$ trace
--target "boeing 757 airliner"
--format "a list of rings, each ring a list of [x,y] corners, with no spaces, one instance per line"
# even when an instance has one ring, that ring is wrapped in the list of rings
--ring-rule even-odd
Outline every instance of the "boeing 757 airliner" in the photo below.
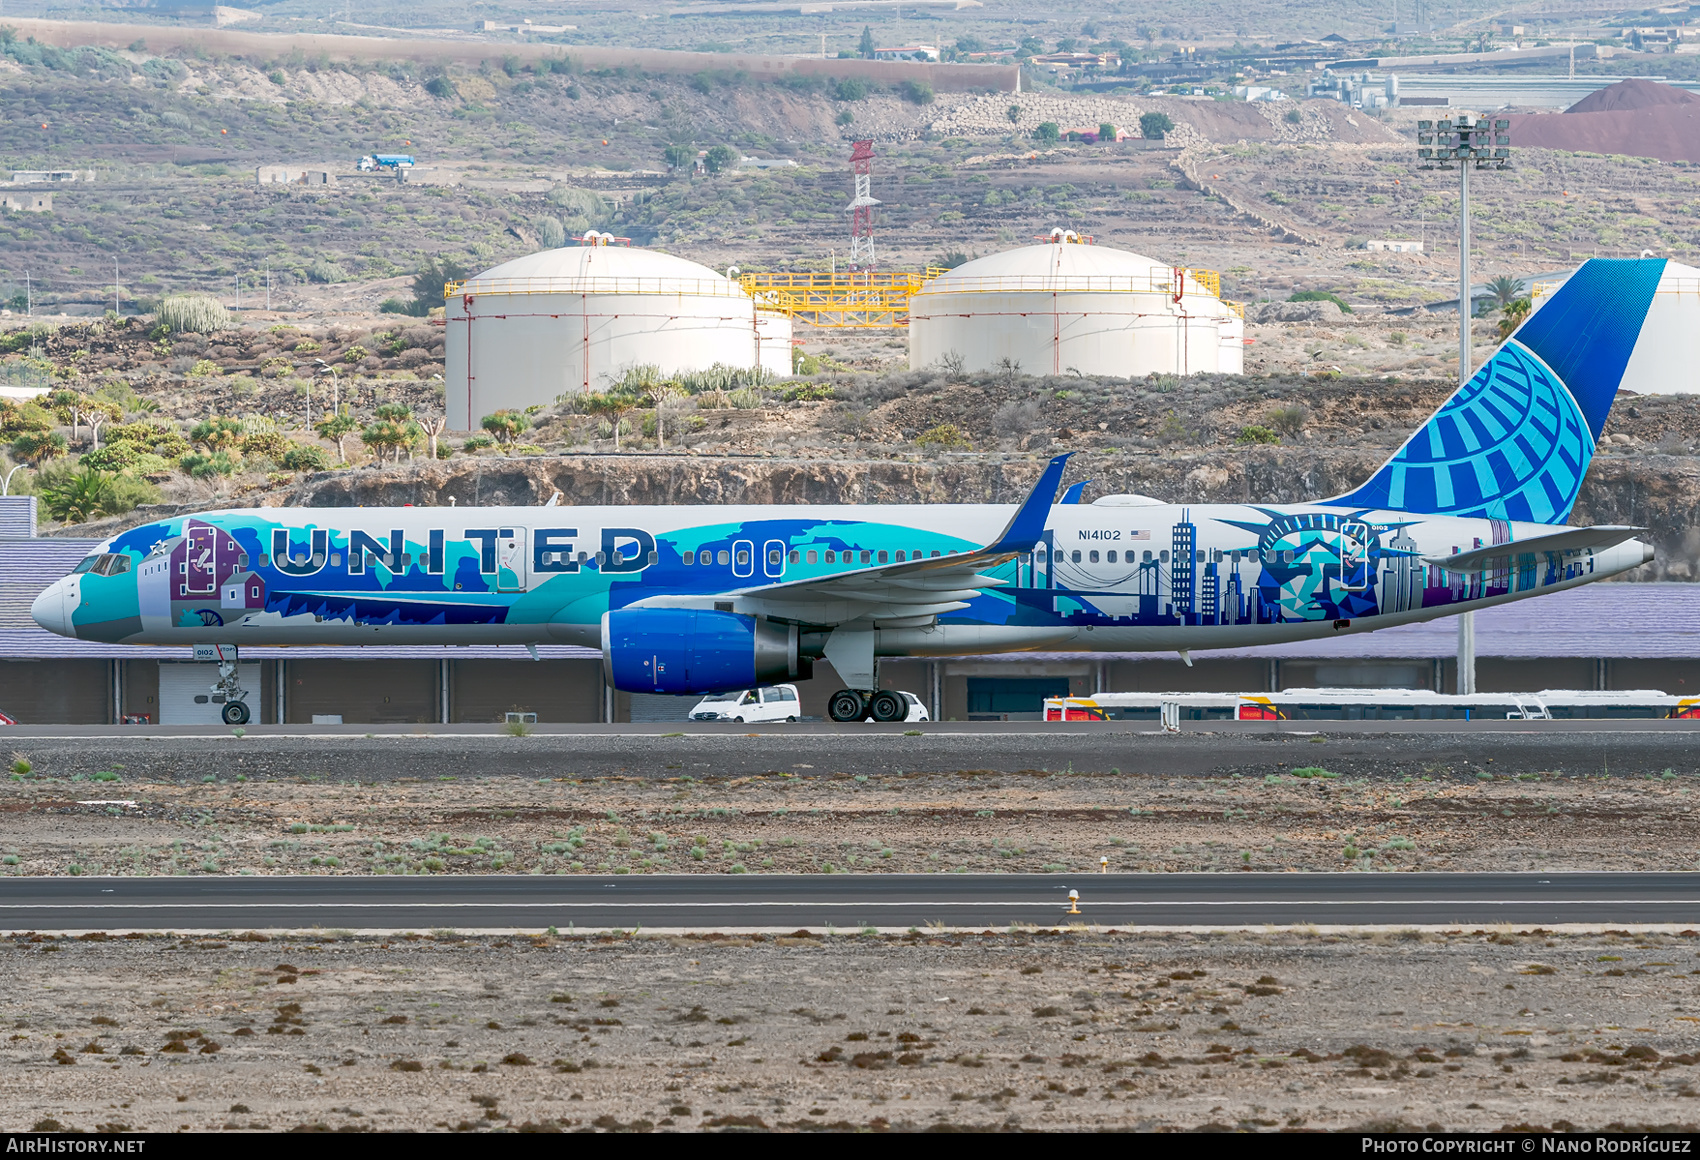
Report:
[[[700,694],[810,677],[813,659],[824,656],[849,686],[830,700],[834,719],[902,719],[903,701],[877,689],[876,658],[1044,650],[1181,652],[1279,643],[1420,621],[1556,591],[1633,569],[1653,558],[1633,527],[1564,527],[1665,267],[1664,260],[1589,260],[1359,489],[1311,504],[1171,504],[1124,494],[1078,503],[1078,487],[1055,503],[1068,456],[1055,457],[1020,505],[745,506],[267,509],[219,511],[150,523],[115,535],[33,603],[33,617],[48,630],[75,638],[140,645],[577,644],[601,648],[608,682],[630,692]],[[242,724],[250,713],[233,663],[220,665],[224,720]]]

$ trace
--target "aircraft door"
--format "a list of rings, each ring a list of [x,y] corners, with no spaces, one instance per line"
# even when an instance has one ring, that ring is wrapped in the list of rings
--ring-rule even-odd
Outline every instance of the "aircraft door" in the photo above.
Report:
[[[528,556],[526,548],[527,529],[522,528],[499,528],[496,546],[496,591],[501,592],[524,592],[527,586],[527,568]]]
[[[188,532],[185,565],[184,593],[188,595],[211,594],[217,589],[217,551],[219,534],[216,528],[203,524],[197,526],[192,524]]]
[[[763,551],[764,573],[766,577],[776,579],[784,576],[787,546],[783,541],[775,540],[765,541]]]
[[[1340,527],[1337,540],[1340,572],[1340,585],[1344,591],[1359,592],[1367,590],[1374,583],[1370,562],[1370,546],[1372,534],[1367,525],[1360,521],[1346,521]]]

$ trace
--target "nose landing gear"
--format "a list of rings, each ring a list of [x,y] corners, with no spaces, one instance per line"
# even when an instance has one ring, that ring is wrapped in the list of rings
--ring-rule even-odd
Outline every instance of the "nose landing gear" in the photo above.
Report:
[[[246,702],[247,691],[240,684],[239,671],[236,662],[220,659],[219,664],[219,680],[211,687],[214,692],[222,695],[224,703],[221,712],[222,720],[228,725],[245,725],[251,720],[251,714]]]

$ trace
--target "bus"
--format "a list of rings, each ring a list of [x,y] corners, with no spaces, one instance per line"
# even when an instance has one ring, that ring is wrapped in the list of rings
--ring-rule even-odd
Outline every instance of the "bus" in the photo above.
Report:
[[[1054,697],[1044,700],[1044,721],[1162,721],[1167,705],[1175,721],[1487,720],[1650,719],[1700,719],[1700,698],[1679,697],[1654,690],[1614,691],[1543,690],[1539,692],[1448,695],[1418,689],[1300,688],[1268,693],[1102,693],[1087,696]]]

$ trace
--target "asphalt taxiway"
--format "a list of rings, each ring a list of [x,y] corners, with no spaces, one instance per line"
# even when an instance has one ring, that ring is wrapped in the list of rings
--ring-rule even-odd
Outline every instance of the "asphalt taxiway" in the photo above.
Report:
[[[0,930],[344,930],[425,931],[445,929],[832,929],[928,927],[1001,928],[1017,923],[1048,927],[1080,922],[1099,927],[1292,925],[1700,924],[1700,873],[1465,873],[926,875],[359,876],[31,878],[0,879]],[[1079,892],[1078,915],[1070,912],[1069,891]]]

